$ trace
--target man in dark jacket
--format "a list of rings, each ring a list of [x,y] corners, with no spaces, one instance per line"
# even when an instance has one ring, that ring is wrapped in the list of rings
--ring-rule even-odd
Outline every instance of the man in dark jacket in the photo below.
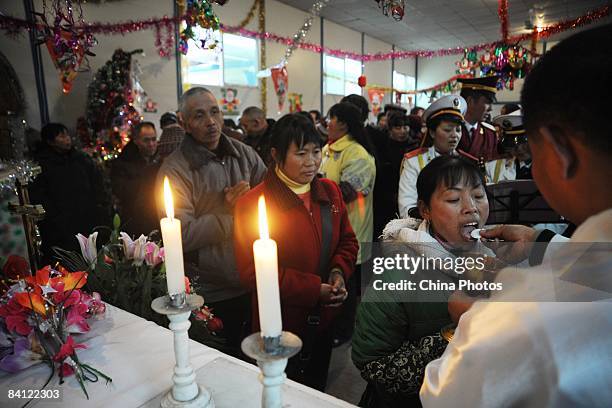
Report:
[[[133,140],[128,143],[120,155],[113,164],[111,172],[111,180],[113,192],[118,201],[119,212],[122,220],[122,230],[129,234],[138,236],[141,234],[148,235],[151,231],[159,229],[159,219],[157,215],[155,200],[155,182],[160,163],[157,153],[158,144],[155,126],[150,122],[142,122],[134,128]]]
[[[273,162],[270,151],[270,141],[272,128],[275,122],[271,119],[267,119],[264,111],[258,107],[252,106],[244,110],[240,119],[240,124],[246,133],[246,137],[244,138],[243,142],[255,149],[266,165],[268,165]]]
[[[42,204],[46,212],[45,217],[39,224],[42,241],[43,262],[52,264],[54,256],[52,248],[56,246],[66,250],[81,251],[75,235],[79,233],[88,236],[96,226],[107,225],[110,221],[109,198],[104,190],[102,173],[87,155],[75,149],[67,129],[62,123],[48,123],[41,131],[42,143],[41,148],[35,153],[34,158],[41,166],[42,172],[29,187],[30,201],[34,204]]]

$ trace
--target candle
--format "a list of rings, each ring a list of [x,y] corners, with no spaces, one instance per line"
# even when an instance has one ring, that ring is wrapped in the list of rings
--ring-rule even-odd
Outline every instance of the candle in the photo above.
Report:
[[[277,337],[281,335],[282,328],[278,275],[277,248],[276,242],[269,237],[267,218],[266,213],[265,200],[262,194],[258,201],[260,239],[256,240],[253,245],[254,261],[255,266],[259,316],[262,337]]]
[[[181,230],[180,220],[174,218],[174,212],[172,195],[169,182],[167,176],[164,179],[164,199],[167,218],[162,218],[160,222],[162,236],[164,244],[166,274],[168,290],[169,295],[173,295],[185,292],[184,271]]]

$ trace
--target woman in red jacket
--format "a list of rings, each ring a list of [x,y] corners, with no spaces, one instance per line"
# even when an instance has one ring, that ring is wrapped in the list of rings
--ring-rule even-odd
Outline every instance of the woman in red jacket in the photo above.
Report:
[[[258,198],[263,194],[266,200],[270,237],[276,241],[278,248],[278,265],[283,329],[297,334],[305,342],[302,352],[290,360],[286,370],[289,377],[304,384],[321,390],[325,388],[332,347],[331,324],[347,295],[345,284],[353,270],[359,245],[351,227],[339,187],[333,181],[315,178],[321,161],[320,138],[311,120],[301,114],[288,114],[276,123],[272,134],[271,153],[276,166],[270,168],[263,182],[244,195],[235,206],[234,235],[237,265],[243,284],[253,291],[253,310],[254,330],[259,330],[254,263],[252,246],[254,241],[259,238],[258,225]]]

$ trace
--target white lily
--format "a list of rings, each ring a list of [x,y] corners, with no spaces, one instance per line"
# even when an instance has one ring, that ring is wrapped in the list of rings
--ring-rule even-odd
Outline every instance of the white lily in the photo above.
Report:
[[[80,246],[83,258],[87,261],[88,265],[91,266],[95,265],[97,257],[96,239],[99,232],[94,232],[87,237],[79,233],[76,236]]]
[[[143,263],[145,259],[146,251],[147,237],[141,234],[139,238],[134,242],[134,259],[133,264],[139,267]]]
[[[134,255],[134,242],[128,234],[124,232],[120,232],[120,238],[123,242],[124,253],[127,260],[133,259]]]

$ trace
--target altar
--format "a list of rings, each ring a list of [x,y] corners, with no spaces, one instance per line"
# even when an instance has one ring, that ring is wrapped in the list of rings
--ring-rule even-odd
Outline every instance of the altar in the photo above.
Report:
[[[56,375],[45,389],[60,391],[60,399],[36,399],[27,406],[34,407],[159,407],[161,398],[172,386],[172,370],[174,365],[173,336],[171,331],[113,306],[107,305],[105,317],[97,321],[91,321],[91,331],[74,337],[76,341],[87,345],[87,350],[79,350],[79,359],[112,377],[112,383],[106,384],[103,379],[95,383],[86,382],[88,401],[74,376],[69,377],[61,386]],[[262,386],[259,380],[259,368],[196,342],[190,340],[190,362],[196,373],[197,381],[210,391],[217,408],[260,407]],[[9,398],[8,390],[40,390],[51,373],[49,367],[43,363],[12,375],[0,376],[0,407],[22,407],[28,400]],[[353,405],[287,379],[282,388],[283,406],[292,407],[352,407]]]

